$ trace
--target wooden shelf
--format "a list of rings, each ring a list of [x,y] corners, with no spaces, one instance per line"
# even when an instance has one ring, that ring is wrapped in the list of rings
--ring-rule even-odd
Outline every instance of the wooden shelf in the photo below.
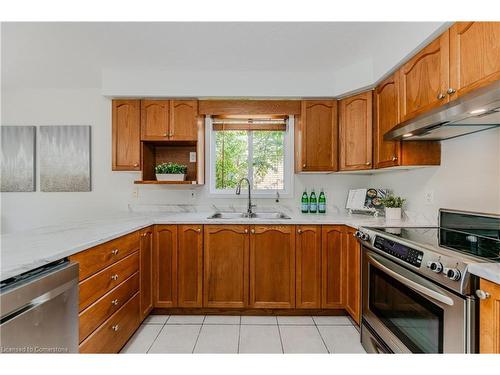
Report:
[[[167,181],[147,180],[137,180],[139,181],[134,181],[134,184],[167,184],[176,185],[174,184],[181,185],[200,185],[195,182],[197,181]]]

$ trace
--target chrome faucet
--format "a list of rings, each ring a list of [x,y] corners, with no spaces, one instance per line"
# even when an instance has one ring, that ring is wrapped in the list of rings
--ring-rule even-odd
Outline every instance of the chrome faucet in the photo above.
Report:
[[[239,181],[237,186],[236,189],[236,195],[240,195],[241,191],[241,185],[243,181],[246,181],[248,185],[248,204],[247,213],[248,217],[251,217],[253,213],[252,210],[253,207],[257,207],[256,206],[252,204],[251,197],[251,184],[248,178],[244,177]]]

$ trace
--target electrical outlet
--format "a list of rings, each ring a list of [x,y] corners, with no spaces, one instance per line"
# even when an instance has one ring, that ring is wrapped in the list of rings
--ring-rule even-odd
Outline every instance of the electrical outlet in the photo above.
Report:
[[[190,152],[189,155],[189,161],[192,163],[196,162],[196,152]]]
[[[425,192],[424,197],[425,202],[427,205],[431,205],[434,204],[434,192],[433,190],[429,190]]]
[[[138,199],[138,187],[134,187],[132,191],[132,198],[134,199]]]

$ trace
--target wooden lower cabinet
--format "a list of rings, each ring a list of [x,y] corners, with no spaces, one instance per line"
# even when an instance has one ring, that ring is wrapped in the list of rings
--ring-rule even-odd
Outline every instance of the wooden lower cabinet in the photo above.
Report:
[[[480,301],[479,309],[480,313],[480,353],[491,353],[500,354],[500,285],[483,279],[480,279],[480,289],[489,294],[487,298]]]
[[[141,321],[144,320],[153,308],[153,245],[153,227],[149,227],[142,230],[140,236],[140,301]]]
[[[331,226],[327,225],[322,227],[322,287],[321,307],[325,309],[331,308],[336,309],[340,309],[345,307],[345,289],[344,285],[345,279],[344,273],[346,261],[345,247],[343,245],[343,239],[345,231],[344,226]]]
[[[155,225],[154,234],[154,254],[153,258],[154,280],[154,307],[168,308],[177,307],[177,259],[178,255],[177,232],[177,225]]]
[[[249,229],[247,225],[204,225],[204,260],[203,307],[230,308],[243,308],[248,306],[249,276],[248,278],[249,264]]]
[[[301,225],[296,227],[296,282],[296,308],[320,308],[321,304],[321,226],[317,225]]]
[[[202,307],[202,287],[203,265],[203,238],[202,225],[178,225],[178,257],[177,269],[178,275],[177,279],[178,293],[178,307]]]
[[[288,225],[255,225],[250,227],[250,259],[249,263],[250,283],[250,297],[249,306],[255,308],[295,308],[295,231],[294,226]]]
[[[342,240],[343,240],[343,247],[345,247],[346,262],[345,267],[345,287],[346,291],[345,308],[347,311],[358,325],[360,324],[361,314],[361,247],[355,236],[354,238],[355,229],[346,227]]]

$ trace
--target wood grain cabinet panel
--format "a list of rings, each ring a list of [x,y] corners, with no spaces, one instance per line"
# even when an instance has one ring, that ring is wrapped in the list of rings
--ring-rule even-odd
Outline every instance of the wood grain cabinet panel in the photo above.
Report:
[[[198,100],[171,100],[170,105],[169,138],[170,140],[189,141],[196,141],[198,136],[198,127],[197,123],[198,115]]]
[[[343,243],[344,226],[332,226],[326,225],[322,227],[322,296],[321,307],[327,309],[331,308],[336,309],[340,309],[345,307],[345,275],[344,277],[346,259],[345,250]]]
[[[248,274],[249,266],[249,228],[245,225],[204,225],[204,262],[203,307],[231,308],[240,308],[247,307],[248,303],[249,285],[249,278]]]
[[[260,226],[256,225],[250,227],[250,307],[259,308],[295,308],[295,231],[294,226],[286,225],[270,225]]]
[[[400,79],[400,110],[402,122],[410,119],[424,112],[442,105],[449,101],[449,97],[447,93],[449,86],[449,32],[447,31],[424,48],[399,69]]]
[[[141,169],[140,130],[140,100],[112,100],[112,170],[117,171],[137,171]]]
[[[450,90],[449,95],[454,99],[472,90],[482,87],[500,79],[500,22],[456,22],[450,29]]]
[[[360,170],[371,169],[372,165],[372,91],[367,91],[341,100],[339,104],[339,137],[340,141],[339,150],[339,170]]]
[[[488,293],[489,297],[480,301],[479,312],[480,310],[480,353],[491,353],[500,354],[500,285],[481,279],[480,282],[480,289]]]
[[[153,308],[153,227],[149,227],[141,230],[140,251],[140,300],[141,322],[150,313]]]
[[[203,236],[202,225],[178,225],[178,307],[202,307],[203,248]]]
[[[296,227],[296,308],[320,308],[321,304],[321,226],[313,225],[302,225]]]
[[[306,100],[302,101],[301,116],[297,120],[295,135],[296,151],[296,172],[313,172],[334,171],[338,171],[337,156],[337,142],[338,134],[337,111],[337,100]]]
[[[343,246],[345,247],[346,263],[345,284],[346,292],[345,309],[359,326],[361,317],[361,269],[361,246],[354,236],[355,229],[347,227],[343,239]]]
[[[154,236],[155,240],[154,253],[154,307],[159,307],[166,308],[177,307],[177,258],[178,254],[177,233],[177,225],[155,225],[155,232]]]
[[[160,140],[168,140],[169,134],[170,104],[170,100],[141,100],[141,140],[151,141]]]

